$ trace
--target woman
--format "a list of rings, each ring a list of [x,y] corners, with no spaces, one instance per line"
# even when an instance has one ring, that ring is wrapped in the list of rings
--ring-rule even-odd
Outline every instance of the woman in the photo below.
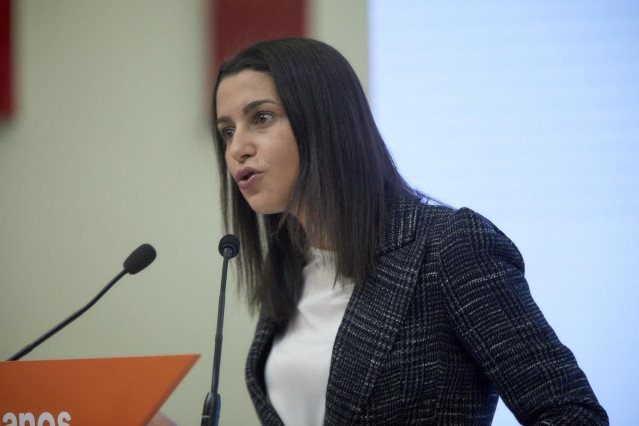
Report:
[[[247,292],[249,304],[261,313],[246,365],[247,384],[260,420],[265,424],[317,425],[322,424],[490,424],[499,394],[522,424],[607,424],[607,418],[571,352],[561,344],[530,296],[523,272],[524,263],[514,244],[486,219],[468,209],[456,210],[434,203],[408,186],[398,173],[378,131],[359,81],[347,61],[333,48],[316,40],[292,38],[259,42],[221,65],[213,97],[214,133],[221,177],[222,202],[225,225],[241,239],[240,280]]]

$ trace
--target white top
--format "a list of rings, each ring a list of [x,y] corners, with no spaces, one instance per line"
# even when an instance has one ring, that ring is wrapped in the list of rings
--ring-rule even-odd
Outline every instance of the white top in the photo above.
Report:
[[[322,425],[324,420],[326,395],[332,351],[337,332],[353,290],[353,283],[338,278],[335,282],[334,252],[311,248],[308,257],[308,261],[303,270],[304,285],[301,298],[298,304],[296,314],[290,321],[286,330],[275,337],[265,368],[265,381],[267,394],[272,404],[285,425]]]

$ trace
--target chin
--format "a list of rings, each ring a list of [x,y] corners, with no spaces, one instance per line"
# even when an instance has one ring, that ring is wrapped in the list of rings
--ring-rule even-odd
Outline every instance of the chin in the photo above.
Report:
[[[288,203],[288,198],[283,197],[279,194],[269,194],[266,190],[254,193],[242,194],[252,210],[258,214],[267,215],[283,213],[287,209]]]
[[[281,206],[277,206],[269,204],[248,201],[251,208],[254,212],[258,214],[265,215],[277,214],[281,213],[286,209]]]

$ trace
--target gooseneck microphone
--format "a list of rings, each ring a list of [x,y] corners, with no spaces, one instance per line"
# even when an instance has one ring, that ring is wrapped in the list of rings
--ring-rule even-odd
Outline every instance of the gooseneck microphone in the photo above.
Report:
[[[224,258],[223,265],[220,291],[217,318],[217,324],[215,344],[213,370],[211,391],[207,395],[204,403],[201,426],[217,426],[219,422],[220,411],[221,407],[221,399],[218,392],[219,376],[219,371],[221,360],[222,336],[223,322],[225,302],[225,295],[228,261],[239,253],[240,244],[239,240],[234,234],[227,234],[220,240],[218,248],[220,253]]]
[[[35,348],[73,321],[85,312],[92,306],[121,278],[126,274],[135,274],[146,268],[156,257],[156,253],[153,247],[148,244],[143,244],[133,251],[126,259],[123,264],[124,269],[104,287],[100,293],[96,296],[86,305],[63,321],[32,343],[28,345],[20,351],[7,360],[12,361],[18,360],[30,352]]]

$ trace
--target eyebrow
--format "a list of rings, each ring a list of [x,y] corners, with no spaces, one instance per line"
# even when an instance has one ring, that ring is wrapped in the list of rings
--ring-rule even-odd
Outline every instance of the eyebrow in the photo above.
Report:
[[[265,98],[267,99],[262,99],[253,101],[249,103],[243,107],[242,112],[244,116],[248,116],[249,114],[260,106],[266,103],[270,103],[276,105],[278,104],[271,99]],[[227,116],[222,116],[217,119],[216,124],[218,125],[221,123],[233,121]]]

